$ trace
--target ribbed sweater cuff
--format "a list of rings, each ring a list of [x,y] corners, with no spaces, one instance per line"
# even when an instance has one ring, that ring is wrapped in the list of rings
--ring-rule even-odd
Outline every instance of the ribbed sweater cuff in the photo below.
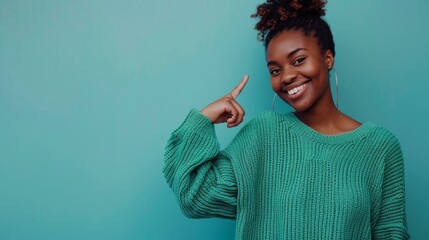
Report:
[[[214,136],[215,134],[215,129],[209,118],[208,118],[204,115],[200,113],[200,111],[194,108],[188,114],[185,119],[181,124],[175,131],[176,134],[185,133],[190,133],[188,132],[201,134],[202,133],[207,136]]]

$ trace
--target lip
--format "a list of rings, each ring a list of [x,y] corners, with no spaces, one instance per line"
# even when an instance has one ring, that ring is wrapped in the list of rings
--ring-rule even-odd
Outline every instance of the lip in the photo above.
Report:
[[[298,99],[304,93],[308,87],[311,81],[305,81],[305,82],[297,84],[291,85],[293,86],[288,86],[282,89],[283,94],[288,98],[292,100]],[[291,95],[287,92],[297,87],[302,86],[300,85],[304,85],[304,87],[295,94]]]

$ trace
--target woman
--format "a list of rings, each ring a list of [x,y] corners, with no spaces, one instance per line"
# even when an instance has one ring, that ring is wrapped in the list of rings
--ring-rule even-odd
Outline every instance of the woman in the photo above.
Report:
[[[259,6],[253,16],[261,19],[256,25],[260,39],[265,42],[267,66],[270,74],[272,87],[277,96],[294,108],[295,112],[283,115],[270,111],[261,113],[244,126],[226,149],[220,152],[213,124],[226,122],[228,127],[235,127],[243,121],[244,111],[235,100],[248,81],[247,75],[232,92],[212,103],[200,111],[192,110],[178,129],[173,132],[166,149],[164,173],[167,181],[178,199],[183,212],[188,216],[196,218],[217,216],[236,219],[236,239],[408,239],[405,209],[403,158],[398,140],[388,131],[371,123],[360,123],[339,111],[334,103],[329,85],[329,73],[333,67],[335,54],[334,43],[330,28],[322,18],[326,1],[309,1],[301,0],[277,1],[269,0]]]

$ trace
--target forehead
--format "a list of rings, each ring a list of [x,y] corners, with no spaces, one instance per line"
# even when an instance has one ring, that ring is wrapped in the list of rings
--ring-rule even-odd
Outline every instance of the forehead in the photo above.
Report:
[[[304,31],[298,30],[288,30],[280,33],[273,37],[269,43],[267,49],[266,55],[268,59],[274,59],[280,57],[284,58],[284,56],[290,53],[299,48],[303,48],[310,52],[315,53],[320,53],[320,50],[317,39],[314,37],[305,35]]]

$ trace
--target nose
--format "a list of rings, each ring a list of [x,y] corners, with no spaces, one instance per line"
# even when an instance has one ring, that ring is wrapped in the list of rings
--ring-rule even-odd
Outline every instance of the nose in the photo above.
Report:
[[[286,84],[290,84],[297,76],[297,75],[296,71],[295,71],[289,67],[290,68],[285,68],[283,72],[282,77],[281,79],[282,83]]]

